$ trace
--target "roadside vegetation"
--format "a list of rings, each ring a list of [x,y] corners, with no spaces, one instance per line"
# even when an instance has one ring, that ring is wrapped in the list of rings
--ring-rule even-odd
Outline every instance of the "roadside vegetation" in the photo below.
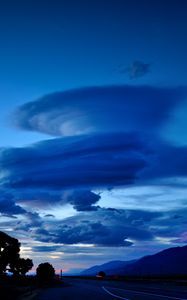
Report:
[[[13,300],[33,299],[34,297],[41,288],[46,287],[63,284],[55,274],[55,270],[51,264],[47,262],[39,265],[36,270],[36,276],[27,275],[34,265],[32,259],[28,258],[24,258],[20,257],[20,249],[21,245],[19,241],[5,233],[0,231],[0,300]]]

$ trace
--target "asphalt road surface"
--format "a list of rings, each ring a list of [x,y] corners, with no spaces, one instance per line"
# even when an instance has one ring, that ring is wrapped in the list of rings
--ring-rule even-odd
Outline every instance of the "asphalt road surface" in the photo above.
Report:
[[[187,287],[173,286],[163,285],[143,284],[119,282],[99,281],[92,280],[74,279],[65,279],[66,285],[63,287],[43,289],[35,300],[113,300],[117,299],[128,300],[187,300]]]

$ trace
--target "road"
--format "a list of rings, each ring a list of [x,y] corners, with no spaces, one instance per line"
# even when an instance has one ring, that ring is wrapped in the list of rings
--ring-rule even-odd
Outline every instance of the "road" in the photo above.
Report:
[[[49,288],[42,291],[35,300],[113,300],[117,299],[126,300],[187,300],[187,287],[180,287],[161,285],[129,283],[121,282],[97,281],[93,280],[73,279],[65,279],[66,285],[61,288]]]

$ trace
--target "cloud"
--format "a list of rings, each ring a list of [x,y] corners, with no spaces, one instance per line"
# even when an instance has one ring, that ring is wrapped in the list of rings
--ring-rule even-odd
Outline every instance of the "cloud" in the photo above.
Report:
[[[167,185],[164,179],[164,183],[158,183],[158,181],[149,185],[132,185],[127,187],[103,191],[101,195],[101,199],[98,204],[102,207],[108,207],[110,204],[110,207],[117,208],[136,209],[137,210],[157,211],[163,212],[168,211],[173,211],[186,208],[186,200],[187,186],[178,186],[178,183],[173,184],[174,180],[173,178],[170,183],[169,179]]]
[[[184,177],[184,180],[187,175],[187,146],[180,147],[178,146],[171,146],[166,144],[161,141],[157,141],[157,143],[154,148],[155,152],[155,156],[152,162],[151,168],[147,168],[147,170],[143,171],[143,172],[142,176],[146,179],[150,179],[167,178]]]
[[[13,196],[9,193],[2,190],[0,190],[0,212],[3,216],[4,215],[11,217],[15,215],[19,215],[27,213],[26,212],[22,207],[16,204],[15,204]]]
[[[37,252],[54,252],[61,249],[60,248],[57,244],[57,246],[36,246],[32,247],[32,251]]]
[[[185,232],[183,232],[178,238],[174,240],[174,242],[179,243],[186,244],[187,242],[187,231]]]
[[[59,191],[47,191],[46,187],[46,191],[34,190],[35,189],[31,190],[24,189],[20,191],[13,191],[15,202],[20,203],[31,207],[40,208],[40,209],[57,205],[62,205],[71,204],[75,210],[80,211],[98,210],[97,209],[97,207],[93,205],[95,204],[99,201],[100,197],[99,195],[91,191],[83,189]],[[53,217],[53,215],[49,214],[45,216],[48,217]]]
[[[72,204],[73,207],[78,211],[82,211],[97,210],[97,207],[93,205],[96,204],[99,200],[101,198],[100,195],[99,195],[88,190],[76,190],[74,191],[66,191],[63,195],[63,196],[67,202],[68,203]]]
[[[47,214],[43,217],[50,218],[54,218],[56,217],[52,214]]]
[[[143,61],[141,61],[136,60],[132,62],[132,64],[128,67],[127,67],[122,64],[121,63],[118,67],[118,71],[123,74],[123,73],[127,73],[128,74],[130,79],[136,79],[140,77],[142,77],[149,73],[150,71],[151,64],[142,62]]]
[[[187,167],[184,163],[187,151],[185,147],[176,147],[168,145],[160,136],[163,126],[168,120],[179,103],[183,103],[186,93],[185,88],[159,88],[144,86],[105,86],[85,88],[51,94],[32,102],[27,103],[18,108],[14,116],[14,121],[17,126],[23,129],[40,131],[54,135],[61,135],[61,138],[46,141],[24,148],[2,149],[0,155],[0,163],[2,175],[1,185],[13,189],[29,190],[37,194],[30,200],[35,201],[35,205],[53,202],[64,203],[68,197],[67,203],[71,203],[76,210],[97,209],[95,205],[98,195],[89,194],[90,189],[97,187],[110,188],[136,183],[138,178],[140,183],[149,180],[187,175]],[[79,200],[82,204],[86,192],[87,203],[94,201],[87,205],[80,205]],[[73,194],[75,189],[81,189],[82,197],[76,192],[76,198]],[[69,190],[66,194],[59,193],[59,190]],[[28,203],[30,195],[25,197]]]
[[[131,246],[133,243],[127,240],[127,232],[124,227],[122,228],[111,226],[106,226],[99,222],[89,222],[81,224],[74,226],[69,225],[61,226],[59,232],[56,232],[56,236],[53,237],[52,241],[58,243],[70,244],[85,243],[90,243],[101,246]],[[141,232],[145,237],[145,232]],[[147,232],[146,235],[147,237]]]
[[[187,223],[186,215],[186,211],[181,209],[162,212],[154,212],[143,210],[131,210],[97,207],[97,211],[88,211],[80,212],[74,216],[62,219],[48,218],[42,217],[36,213],[27,213],[23,215],[23,220],[11,222],[5,222],[0,225],[8,227],[13,226],[13,230],[19,235],[28,237],[37,242],[36,246],[43,246],[32,249],[36,252],[51,252],[55,251],[68,253],[72,255],[74,253],[80,255],[84,253],[91,255],[96,251],[97,247],[129,247],[132,245],[137,246],[143,243],[147,245],[154,243],[155,247],[176,245],[176,243],[184,243],[186,228],[185,224]]]
[[[33,207],[41,209],[46,207],[50,207],[58,203],[61,203],[62,201],[62,193],[61,193],[58,191],[53,191],[34,189],[25,189],[21,190],[13,190],[11,191],[15,201],[18,203],[22,205],[26,205],[28,207]],[[66,202],[62,203],[65,204],[65,203]]]
[[[170,242],[174,239],[183,242],[186,233],[181,229],[181,222],[186,222],[179,211],[157,213],[138,210],[126,210],[110,208],[106,209],[100,207],[101,197],[97,190],[107,190],[132,185],[161,184],[162,180],[167,180],[171,183],[176,178],[187,178],[187,147],[179,147],[169,144],[161,135],[162,130],[179,103],[182,103],[186,91],[181,88],[162,88],[130,86],[111,86],[86,88],[48,95],[39,100],[28,103],[20,107],[14,115],[14,122],[16,126],[26,130],[33,130],[62,137],[44,141],[23,148],[0,148],[0,163],[1,189],[10,193],[12,206],[11,210],[18,210],[22,207],[31,208],[31,212],[22,211],[23,219],[14,223],[14,229],[22,234],[27,234],[34,240],[44,243],[51,243],[55,248],[35,248],[36,252],[51,252],[56,250],[55,245],[63,245],[68,247],[76,245],[95,245],[92,247],[128,247],[140,242],[161,243],[165,239]],[[41,211],[51,207],[69,204],[77,211],[73,217],[58,220],[48,211],[44,212],[45,217],[33,212],[33,207]],[[135,200],[143,203],[143,196]],[[157,201],[159,195],[150,201]],[[176,223],[171,230],[172,222]]]
[[[0,166],[2,174],[1,186],[18,191],[22,190],[24,195],[24,189],[35,189],[35,193],[43,190],[47,191],[72,190],[76,188],[81,188],[84,192],[90,204],[96,203],[99,197],[84,191],[94,187],[104,187],[104,188],[130,184],[134,182],[138,175],[147,165],[147,158],[149,154],[145,141],[135,133],[120,133],[116,134],[103,134],[55,139],[38,143],[24,148],[9,148],[1,150],[0,159]],[[76,208],[81,207],[79,202],[83,203],[83,196],[80,200],[80,193],[77,199],[71,194],[68,199]]]
[[[12,117],[13,125],[24,130],[36,131],[49,134],[53,136],[72,136],[100,132],[136,131],[138,129],[147,133],[153,133],[158,132],[165,123],[176,106],[180,104],[186,96],[186,92],[184,88],[160,88],[144,86],[107,86],[83,88],[60,92],[47,95],[35,101],[26,103],[18,108]],[[139,63],[140,65],[134,73],[136,74],[141,73],[139,69],[146,69]]]
[[[82,244],[83,249],[85,244],[107,247],[117,247],[121,246],[126,247],[130,246],[134,243],[131,239],[139,241],[142,240],[153,240],[153,235],[147,226],[152,220],[160,217],[160,213],[154,213],[142,211],[130,211],[98,208],[98,210],[84,213],[83,212],[78,215],[61,220],[53,220],[49,223],[44,220],[38,225],[31,223],[29,231],[33,239],[38,241],[47,243],[71,245]],[[138,227],[136,226],[138,221]]]
[[[168,145],[154,136],[146,137],[141,133],[122,133],[98,134],[61,138],[45,141],[23,148],[5,148],[0,151],[1,188],[7,189],[14,194],[16,201],[20,203],[25,203],[30,201],[37,206],[45,204],[52,205],[56,203],[65,204],[69,203],[77,210],[88,210],[97,209],[95,205],[101,197],[90,191],[97,188],[107,189],[134,184],[142,184],[159,182],[159,180],[171,178],[171,182],[175,177],[187,177],[187,147],[177,147]]]
[[[25,216],[25,220],[23,222],[22,220],[18,221],[14,227],[15,230],[18,231],[26,231],[27,233],[35,228],[41,228],[43,221],[39,214],[35,212],[26,212]]]
[[[152,219],[150,228],[152,233],[160,244],[165,244],[169,247],[170,246],[176,245],[179,243],[183,243],[184,246],[185,244],[186,229],[187,219],[187,210],[185,207],[182,209],[178,209],[162,212],[161,217],[156,219]]]

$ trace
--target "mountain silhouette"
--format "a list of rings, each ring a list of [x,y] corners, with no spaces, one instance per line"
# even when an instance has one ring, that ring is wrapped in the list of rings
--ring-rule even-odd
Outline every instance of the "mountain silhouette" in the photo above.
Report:
[[[97,265],[85,270],[81,272],[81,275],[87,275],[94,276],[102,270],[102,271],[106,272],[107,275],[111,275],[116,274],[122,275],[124,271],[124,269],[127,265],[131,264],[137,260],[133,260],[131,261],[112,261],[105,263],[101,265]]]
[[[183,275],[187,275],[187,246],[182,246],[184,247],[179,247],[169,248],[158,253],[153,255],[146,256],[137,260],[131,261],[113,261],[103,264],[99,266],[95,266],[83,271],[80,275],[96,275],[100,270],[104,271],[108,275],[120,275],[143,276],[170,276]]]

